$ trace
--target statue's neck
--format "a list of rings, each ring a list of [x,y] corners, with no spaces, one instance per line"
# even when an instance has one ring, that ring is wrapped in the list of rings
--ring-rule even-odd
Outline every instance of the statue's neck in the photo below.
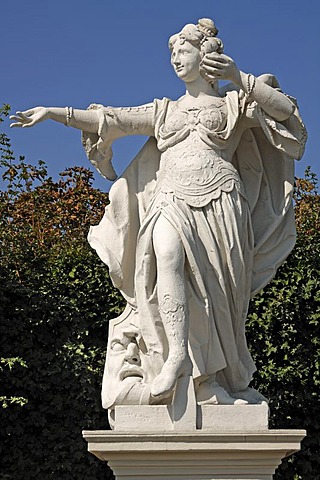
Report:
[[[186,92],[186,97],[189,96],[195,98],[206,95],[213,96],[219,96],[219,94],[213,87],[213,86],[200,76],[197,79],[191,82],[185,82]]]

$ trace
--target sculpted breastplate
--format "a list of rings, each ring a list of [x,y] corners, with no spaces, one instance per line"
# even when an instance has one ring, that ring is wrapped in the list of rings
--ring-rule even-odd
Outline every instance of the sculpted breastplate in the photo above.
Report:
[[[177,197],[183,199],[191,206],[200,207],[207,205],[210,201],[219,197],[222,192],[230,192],[236,187],[244,196],[244,189],[238,173],[231,163],[225,160],[226,152],[236,124],[237,112],[229,118],[226,98],[217,98],[215,103],[207,107],[198,107],[182,109],[177,105],[166,100],[156,123],[156,135],[159,150],[162,152],[158,179],[160,191],[173,193]]]

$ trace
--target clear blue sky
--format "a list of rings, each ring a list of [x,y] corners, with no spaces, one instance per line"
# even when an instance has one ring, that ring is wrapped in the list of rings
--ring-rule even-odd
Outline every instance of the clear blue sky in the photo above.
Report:
[[[14,112],[40,105],[85,108],[91,103],[118,106],[139,105],[164,96],[177,99],[183,92],[183,85],[175,76],[170,66],[167,42],[170,35],[177,32],[186,23],[194,23],[201,17],[211,17],[215,21],[225,46],[225,53],[233,57],[240,69],[257,75],[268,72],[277,76],[284,91],[297,98],[309,133],[309,139],[304,159],[297,163],[297,174],[302,176],[307,164],[320,176],[319,156],[320,146],[319,122],[320,36],[320,0],[226,0],[218,2],[211,0],[27,0],[1,0],[0,46],[1,50],[0,103],[10,103]],[[16,156],[25,155],[29,163],[42,159],[49,163],[49,172],[54,177],[67,166],[89,166],[81,145],[79,131],[49,121],[30,129],[5,129],[10,135]],[[143,138],[130,138],[117,141],[114,148],[114,166],[120,174],[144,142]],[[110,184],[96,173],[95,186],[108,191]]]

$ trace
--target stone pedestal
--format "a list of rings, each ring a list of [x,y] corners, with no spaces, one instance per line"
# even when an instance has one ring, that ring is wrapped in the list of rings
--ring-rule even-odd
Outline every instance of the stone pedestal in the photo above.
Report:
[[[136,405],[115,407],[114,431],[85,431],[83,434],[88,443],[88,450],[103,461],[107,461],[113,470],[117,480],[271,480],[274,473],[283,458],[299,450],[301,441],[307,432],[300,430],[268,430],[269,409],[266,401],[258,405],[197,405],[194,392],[192,379],[184,378],[178,381],[173,405]]]
[[[113,431],[98,431],[84,432],[84,437],[88,442],[88,450],[102,460],[107,461],[113,470],[117,480],[247,480],[271,480],[275,470],[283,458],[300,449],[300,442],[305,435],[304,431],[296,430],[268,430],[255,433],[208,433],[201,431],[183,433],[177,432],[157,434],[147,433],[128,433]]]

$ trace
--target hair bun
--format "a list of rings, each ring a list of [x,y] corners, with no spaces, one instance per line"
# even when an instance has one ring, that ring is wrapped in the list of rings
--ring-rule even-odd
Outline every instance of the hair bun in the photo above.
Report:
[[[198,24],[197,26],[198,30],[208,37],[214,37],[218,34],[218,30],[212,20],[208,18],[203,18],[198,20]]]

